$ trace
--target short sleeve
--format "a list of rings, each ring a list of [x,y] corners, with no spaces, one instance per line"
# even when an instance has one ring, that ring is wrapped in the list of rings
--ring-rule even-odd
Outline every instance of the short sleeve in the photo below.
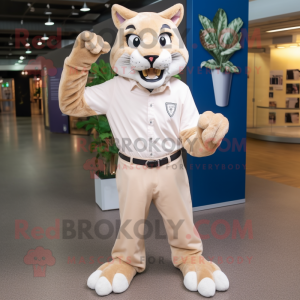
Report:
[[[86,87],[85,89],[84,96],[86,102],[88,106],[98,114],[100,115],[103,114],[107,114],[108,109],[113,95],[115,79],[111,79],[111,80],[105,82],[101,84],[90,87]]]
[[[187,88],[187,93],[185,101],[184,101],[182,110],[180,126],[180,132],[184,131],[184,130],[192,128],[197,126],[199,117],[199,113],[194,101],[193,97],[189,88]]]

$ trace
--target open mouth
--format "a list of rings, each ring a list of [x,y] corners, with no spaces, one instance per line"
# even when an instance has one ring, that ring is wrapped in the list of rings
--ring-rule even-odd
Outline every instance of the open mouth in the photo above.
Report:
[[[149,68],[149,69],[141,71],[139,71],[140,75],[142,79],[148,82],[154,82],[160,80],[163,76],[163,74],[164,70],[157,69],[153,68]]]

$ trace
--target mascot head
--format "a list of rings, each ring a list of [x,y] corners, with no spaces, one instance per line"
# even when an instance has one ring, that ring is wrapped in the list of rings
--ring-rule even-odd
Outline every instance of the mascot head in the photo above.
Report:
[[[184,9],[181,4],[177,4],[160,13],[150,13],[152,12],[137,13],[119,5],[112,5],[112,18],[114,23],[118,30],[116,39],[110,55],[110,62],[114,71],[120,76],[135,80],[147,89],[154,89],[160,87],[165,83],[173,76],[181,72],[188,62],[188,52],[184,44],[177,28],[182,20],[184,13]]]

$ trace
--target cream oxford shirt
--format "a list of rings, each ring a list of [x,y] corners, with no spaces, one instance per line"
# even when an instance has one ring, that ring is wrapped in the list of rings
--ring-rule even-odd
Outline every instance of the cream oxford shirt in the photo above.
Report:
[[[196,126],[199,118],[199,114],[188,86],[181,81],[175,78],[171,78],[165,85],[150,92],[135,81],[119,76],[115,76],[114,78],[102,84],[91,87],[86,87],[84,95],[87,105],[100,115],[106,114],[118,148],[123,153],[128,156],[138,158],[161,158],[183,147],[179,138],[182,131]]]

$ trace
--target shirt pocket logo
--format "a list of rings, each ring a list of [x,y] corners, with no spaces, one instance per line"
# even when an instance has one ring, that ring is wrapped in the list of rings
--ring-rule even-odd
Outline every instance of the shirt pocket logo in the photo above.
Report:
[[[165,104],[166,106],[166,110],[169,116],[172,117],[174,116],[176,110],[177,104],[175,103],[166,102]]]

